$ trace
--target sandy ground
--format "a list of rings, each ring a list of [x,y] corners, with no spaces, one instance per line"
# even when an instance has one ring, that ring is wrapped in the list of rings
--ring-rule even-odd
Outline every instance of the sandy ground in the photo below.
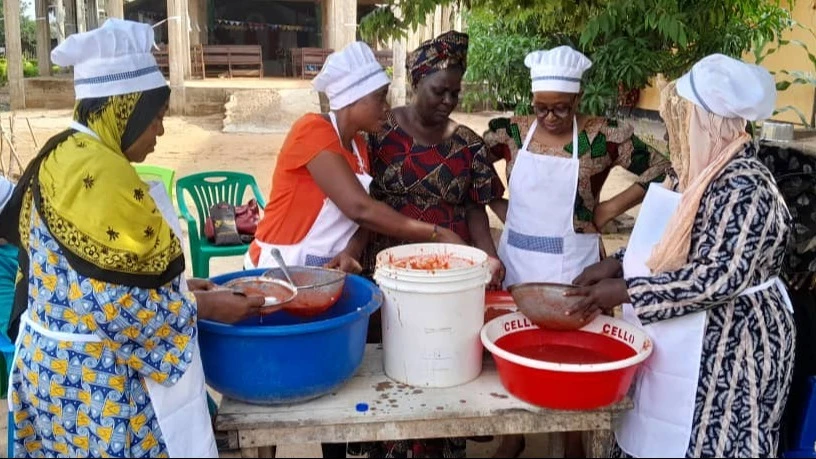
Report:
[[[175,168],[178,177],[198,172],[214,170],[226,170],[246,172],[254,175],[265,195],[270,191],[272,173],[278,153],[284,139],[284,135],[226,134],[221,132],[222,119],[219,115],[214,117],[190,118],[172,117],[165,121],[165,135],[160,140],[156,151],[148,157],[147,163]],[[70,119],[70,111],[26,111],[17,113],[14,132],[14,138],[18,151],[24,162],[28,162],[35,154],[37,149],[27,126],[26,119],[30,122],[33,135],[40,146],[50,137],[68,126]],[[617,170],[610,176],[602,196],[607,198],[631,185],[633,177],[625,171]],[[456,114],[454,118],[478,132],[484,132],[488,122],[496,113]],[[316,457],[321,454],[318,446],[279,447],[278,457]],[[214,260],[211,269],[213,275],[241,269],[241,257]],[[546,442],[546,436],[528,437],[528,447],[523,457],[540,457]],[[639,122],[638,128],[646,139],[663,139],[659,124]],[[469,444],[469,457],[489,457],[497,445],[493,444]],[[626,243],[628,234],[606,234],[605,242],[610,253]],[[9,113],[0,114],[3,126],[8,129]],[[9,158],[7,149],[0,154],[7,167]],[[0,426],[5,423],[5,417],[0,416]],[[494,217],[493,224],[499,227],[499,223]],[[500,167],[499,173],[503,176],[505,171]],[[629,213],[635,215],[637,208]]]

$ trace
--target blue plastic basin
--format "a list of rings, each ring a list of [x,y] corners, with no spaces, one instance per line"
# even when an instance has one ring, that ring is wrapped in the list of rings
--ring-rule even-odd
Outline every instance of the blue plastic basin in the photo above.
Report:
[[[346,280],[343,293],[338,303],[322,315],[308,319],[299,318],[282,311],[263,317],[263,321],[253,319],[237,325],[229,325],[203,320],[199,322],[199,343],[207,385],[225,396],[248,403],[270,405],[304,402],[334,391],[352,377],[361,364],[365,348],[369,317],[383,304],[383,294],[376,285],[362,277],[349,275]],[[212,278],[213,283],[221,284],[237,278],[259,276],[267,270],[261,269],[226,274]]]

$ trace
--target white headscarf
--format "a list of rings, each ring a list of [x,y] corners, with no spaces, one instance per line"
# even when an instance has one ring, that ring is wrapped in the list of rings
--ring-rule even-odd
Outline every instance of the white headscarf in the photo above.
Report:
[[[704,58],[694,65],[690,71],[677,81],[677,94],[709,112],[724,118],[736,118],[752,121],[764,120],[772,117],[776,104],[777,92],[774,78],[767,70],[760,66],[749,64],[721,54],[715,54]]]
[[[525,65],[530,68],[533,92],[548,92],[579,93],[581,89],[581,79],[584,73],[592,66],[592,62],[583,54],[568,46],[562,46],[547,50],[535,51],[528,54],[525,59]]]
[[[312,83],[315,89],[320,92],[325,92],[330,102],[330,110],[339,110],[359,100],[377,90],[390,84],[390,80],[381,64],[377,61],[370,47],[365,42],[355,42],[347,45],[344,49],[329,56],[320,73],[313,79]]]
[[[51,57],[54,63],[63,67],[74,66],[75,99],[97,98],[146,91],[168,85],[158,66],[152,52],[154,41],[154,32],[151,26],[137,22],[110,18],[99,28],[87,32],[71,35],[51,52]]]
[[[679,206],[647,263],[654,274],[677,270],[686,263],[691,247],[691,236],[699,206],[708,187],[752,139],[745,130],[747,122],[766,118],[772,115],[776,99],[776,90],[773,78],[766,69],[720,55],[712,55],[698,62],[689,73],[664,88],[661,95],[661,114],[667,126],[672,164],[678,174],[679,188],[683,195]]]

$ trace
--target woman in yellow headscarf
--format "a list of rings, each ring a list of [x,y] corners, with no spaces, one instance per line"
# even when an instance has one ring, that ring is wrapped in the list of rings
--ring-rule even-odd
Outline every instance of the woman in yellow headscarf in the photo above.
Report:
[[[9,399],[14,419],[14,456],[25,457],[217,457],[207,405],[203,374],[197,347],[197,318],[235,322],[256,314],[264,299],[240,297],[227,291],[190,291],[182,276],[185,266],[180,238],[163,215],[162,197],[141,181],[130,162],[142,162],[164,132],[163,121],[171,93],[150,52],[154,33],[148,25],[110,19],[102,28],[70,37],[51,54],[56,64],[74,66],[77,101],[72,128],[50,139],[26,170],[0,220],[0,236],[20,247],[20,281],[29,294],[16,295],[11,335],[18,335]]]

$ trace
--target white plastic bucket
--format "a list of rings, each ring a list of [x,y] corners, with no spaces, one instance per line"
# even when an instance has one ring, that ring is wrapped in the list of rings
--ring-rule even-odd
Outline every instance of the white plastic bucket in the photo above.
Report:
[[[484,322],[485,285],[489,282],[488,257],[485,252],[471,247],[449,244],[411,244],[397,247],[380,252],[377,257],[377,267],[374,277],[384,294],[385,302],[382,308],[382,329],[384,353],[384,367],[386,375],[395,381],[413,386],[435,388],[450,387],[466,383],[478,377],[482,369],[483,349],[479,334]],[[441,270],[418,270],[396,267],[393,262],[422,255],[446,255],[469,261],[470,265]]]

